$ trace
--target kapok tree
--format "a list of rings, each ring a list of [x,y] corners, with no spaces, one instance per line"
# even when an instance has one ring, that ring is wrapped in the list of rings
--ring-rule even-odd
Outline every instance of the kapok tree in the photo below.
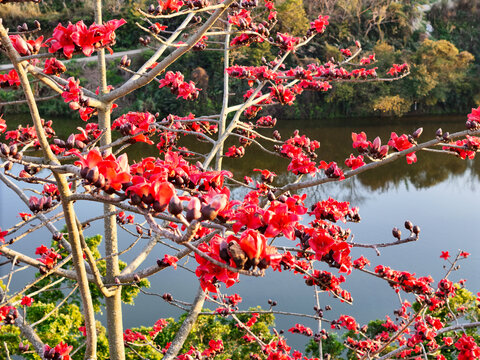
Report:
[[[328,335],[324,327],[345,328],[363,337],[344,344],[360,359],[424,356],[442,358],[447,351],[463,359],[479,358],[480,350],[470,330],[480,324],[448,305],[461,286],[447,279],[458,262],[470,254],[460,251],[438,284],[429,276],[420,277],[382,265],[367,271],[368,259],[361,257],[354,260],[356,247],[379,248],[419,240],[420,227],[405,221],[408,236],[402,237],[400,229],[393,229],[394,241],[378,244],[354,243],[351,232],[336,223],[360,221],[358,209],[350,204],[330,198],[311,204],[303,190],[330,182],[338,182],[404,157],[408,163],[416,162],[416,151],[427,149],[472,159],[480,146],[480,108],[471,111],[464,131],[451,134],[440,129],[421,142],[422,128],[411,134],[392,134],[389,139],[368,140],[366,133],[352,134],[354,154],[341,165],[327,159],[317,160],[318,141],[298,132],[285,139],[275,128],[277,120],[266,112],[271,104],[291,105],[303,91],[328,91],[334,82],[396,81],[409,74],[408,64],[394,64],[384,77],[377,75],[374,53],[364,57],[358,42],[342,50],[344,61],[285,68],[285,59],[324,31],[329,16],[317,16],[303,38],[275,32],[276,13],[273,1],[231,0],[211,4],[208,0],[163,1],[139,11],[143,17],[138,27],[149,34],[141,41],[156,51],[139,69],[131,69],[129,57],[122,58],[120,68],[132,76],[115,89],[108,85],[105,49],[111,52],[126,20],[103,21],[101,0],[95,1],[95,23],[57,24],[50,37],[36,36],[42,25],[37,23],[34,31],[21,24],[15,32],[0,24],[1,50],[10,60],[13,68],[0,77],[2,89],[23,91],[23,101],[28,104],[33,125],[10,128],[7,119],[0,119],[2,168],[1,180],[25,203],[25,209],[19,209],[22,222],[0,229],[0,253],[13,264],[21,263],[38,269],[40,276],[17,292],[1,289],[0,319],[20,329],[23,343],[30,344],[41,359],[70,359],[70,353],[84,353],[84,359],[97,359],[97,334],[93,292],[100,293],[105,302],[109,355],[101,354],[101,358],[125,359],[126,354],[133,358],[140,356],[131,345],[146,346],[164,360],[220,357],[223,347],[221,339],[211,339],[209,347],[180,350],[207,300],[216,306],[215,316],[231,316],[245,333],[244,340],[257,343],[262,351],[250,354],[252,358],[301,359],[301,352],[293,352],[279,333],[267,343],[251,330],[257,315],[243,323],[236,314],[241,296],[224,294],[224,288],[233,289],[240,276],[267,276],[272,271],[292,271],[308,286],[313,286],[317,299],[323,292],[349,303],[351,294],[340,286],[352,271],[362,271],[385,280],[398,293],[414,294],[418,306],[414,310],[401,297],[396,321],[387,318],[384,332],[373,337],[349,315],[328,320],[319,306],[311,316],[319,321],[318,333],[298,323],[289,331],[315,337],[323,359],[322,342]],[[169,346],[162,348],[154,341],[166,324],[160,318],[148,335],[122,328],[121,288],[134,285],[189,257],[195,257],[199,288],[183,322]],[[168,70],[183,54],[208,49],[223,51],[223,101],[219,114],[154,114],[146,112],[115,113],[116,101],[154,81],[186,101],[194,101],[201,90],[181,73]],[[54,276],[76,281],[81,299],[84,324],[77,337],[85,336],[85,349],[74,349],[66,343],[46,344],[17,309],[30,306],[42,289],[27,297],[25,292],[44,277]],[[276,175],[267,169],[261,170],[261,180],[236,179],[234,169],[222,169],[222,157],[240,158],[253,146],[272,155],[290,159],[287,171],[297,176],[294,182],[272,185]],[[56,136],[53,123],[42,119],[32,87],[33,81],[61,96],[71,112],[78,112],[87,125],[64,139]],[[62,60],[77,56],[97,56],[99,72],[97,93],[84,88],[69,72]],[[266,41],[277,51],[261,67],[230,63],[232,51]],[[15,250],[15,243],[40,227],[50,230],[55,245],[37,244],[35,255]],[[88,245],[82,230],[85,223],[102,218],[104,224],[102,255]],[[131,162],[124,150],[140,142],[156,146],[160,155]],[[82,202],[104,203],[103,216],[80,220],[73,205]],[[180,136],[192,136],[210,145],[208,152],[178,146]],[[151,264],[146,258],[160,242],[179,249]],[[116,227],[125,225],[132,236],[132,246],[119,252]],[[232,80],[244,82],[243,100],[232,104],[229,90]],[[126,251],[136,252],[134,258],[120,270],[119,260]],[[276,247],[276,240],[283,237],[292,240],[292,248]],[[231,189],[244,186],[244,195],[234,200]],[[149,241],[139,252],[133,246],[143,236]],[[224,150],[225,140],[234,137],[240,143]],[[65,232],[53,223],[63,217]],[[23,344],[17,352],[33,356]],[[174,304],[176,300],[165,294],[164,299]],[[31,196],[31,186],[41,186]],[[271,137],[265,134],[264,128],[272,129]],[[172,29],[171,18],[179,25]]]

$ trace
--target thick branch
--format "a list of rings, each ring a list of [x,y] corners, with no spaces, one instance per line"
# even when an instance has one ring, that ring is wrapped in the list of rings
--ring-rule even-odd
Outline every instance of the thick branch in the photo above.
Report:
[[[199,285],[197,293],[189,313],[182,324],[180,328],[176,334],[174,339],[171,345],[162,360],[173,360],[178,354],[191,331],[202,309],[205,299],[205,293]]]

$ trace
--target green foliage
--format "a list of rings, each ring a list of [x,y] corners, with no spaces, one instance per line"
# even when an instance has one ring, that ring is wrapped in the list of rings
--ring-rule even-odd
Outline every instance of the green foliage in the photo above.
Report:
[[[48,287],[48,289],[34,296],[34,301],[31,306],[25,308],[27,321],[31,324],[41,321],[35,328],[37,333],[44,343],[54,347],[62,340],[75,348],[81,347],[84,341],[83,336],[78,329],[85,324],[80,307],[81,302],[78,290],[66,299],[66,295],[74,289],[76,282],[67,279],[54,285],[50,285],[58,280],[59,276],[51,275],[40,281],[26,293],[28,295],[42,288]],[[3,326],[0,330],[0,343],[6,341],[12,355],[18,353],[18,345],[22,340],[17,327]],[[122,301],[127,304],[134,305],[134,299],[138,295],[140,287],[149,287],[149,280],[143,279],[136,284],[122,287]],[[105,328],[97,321],[98,347],[98,360],[108,359],[108,345]],[[101,255],[98,249],[102,241],[101,234],[84,239],[96,260],[100,259]],[[91,284],[90,289],[95,312],[100,312],[103,305],[103,296],[95,284]],[[97,265],[101,273],[105,276],[105,260],[98,260]],[[84,347],[75,354],[73,360],[83,359]],[[28,360],[39,359],[33,352],[28,354],[21,354]],[[52,246],[64,256],[68,255],[59,249],[57,242],[52,242]],[[120,269],[125,268],[125,263],[120,262]],[[73,265],[69,262],[63,267],[68,268]],[[4,350],[0,347],[0,357]],[[47,314],[51,315],[43,320]]]
[[[331,360],[341,359],[343,353],[345,349],[343,344],[340,340],[340,336],[335,333],[328,334],[328,338],[322,341],[322,351],[324,355],[329,353]],[[319,344],[312,339],[308,343],[305,349],[306,355],[314,357],[319,357]]]
[[[239,329],[235,320],[214,315],[201,315],[198,319],[182,348],[181,353],[188,351],[191,347],[195,347],[197,350],[202,351],[208,348],[210,340],[222,340],[224,345],[224,352],[216,356],[215,359],[222,360],[230,359],[233,360],[239,360],[248,359],[251,352],[257,353],[261,352],[261,348],[256,342],[248,343],[242,338],[246,333]],[[161,332],[156,335],[153,342],[158,349],[162,349],[166,347],[169,342],[172,342],[176,333],[185,319],[187,314],[183,314],[177,322],[172,319],[166,319],[169,323]],[[274,326],[274,316],[271,314],[260,314],[256,322],[250,329],[255,335],[267,342],[275,338],[269,329]],[[128,346],[136,351],[127,351],[127,359],[132,360],[138,359],[137,353],[146,358],[153,360],[161,359],[159,352],[154,350],[149,346],[138,346],[130,345]],[[133,331],[148,335],[152,328],[150,327],[132,328]],[[251,314],[239,314],[238,318],[245,323],[251,318]],[[262,310],[258,307],[250,309],[252,312]]]
[[[373,110],[377,111],[381,111],[381,112],[389,115],[393,115],[399,117],[403,115],[408,112],[411,106],[410,102],[408,100],[404,99],[398,95],[392,96],[383,96],[375,100],[373,104]]]
[[[278,15],[277,15],[279,22],[280,27],[278,31],[283,32],[287,32],[295,36],[303,36],[307,30],[309,26],[309,24],[303,4],[303,0],[285,0],[278,5],[277,4]]]

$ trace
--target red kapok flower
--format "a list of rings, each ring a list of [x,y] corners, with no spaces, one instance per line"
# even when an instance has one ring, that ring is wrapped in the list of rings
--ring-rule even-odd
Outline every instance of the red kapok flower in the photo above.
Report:
[[[34,299],[27,296],[24,296],[21,301],[21,305],[29,307],[34,301]]]
[[[440,258],[443,258],[444,260],[448,260],[450,256],[449,252],[447,251],[442,251],[441,254]]]
[[[4,243],[5,242],[4,235],[5,237],[8,233],[8,231],[2,231],[0,227],[0,242]]]
[[[366,164],[365,163],[363,160],[363,156],[361,155],[357,156],[359,157],[354,157],[354,155],[352,153],[349,158],[345,160],[345,165],[354,170]]]

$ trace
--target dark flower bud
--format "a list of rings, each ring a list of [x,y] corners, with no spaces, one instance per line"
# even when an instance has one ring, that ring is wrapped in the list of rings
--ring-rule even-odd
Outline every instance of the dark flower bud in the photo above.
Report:
[[[187,207],[186,218],[188,222],[199,219],[202,215],[200,209],[201,211],[201,204],[199,199],[195,197],[193,197],[190,201]]]
[[[151,15],[152,14],[155,12],[155,6],[153,4],[150,4],[149,8],[148,6],[148,11]]]
[[[55,355],[55,351],[54,348],[50,348],[50,349],[44,351],[44,357],[47,359],[53,359],[54,355]]]
[[[247,256],[238,243],[234,240],[233,240],[228,243],[228,247],[227,248],[228,254],[234,261],[237,268],[242,269],[244,268],[244,266],[247,262]]]
[[[325,308],[326,311],[328,311],[332,309],[330,305],[326,305]]]
[[[11,146],[10,145],[9,152],[11,156],[15,156],[18,152],[18,148],[16,144],[15,144]]]
[[[4,143],[1,143],[0,148],[0,150],[3,155],[8,157],[10,154],[10,150],[8,146]]]
[[[279,140],[281,140],[281,136],[278,130],[275,130],[273,133],[273,135],[274,139]]]
[[[170,293],[166,293],[162,295],[162,297],[165,301],[170,302],[174,299],[173,298],[171,294]]]
[[[166,204],[164,205],[160,204],[160,202],[156,200],[154,202],[153,200],[152,206],[155,212],[162,212],[166,209],[167,205]],[[149,195],[147,198],[149,198],[151,195],[153,199],[153,197],[150,193]]]
[[[416,225],[415,225],[412,230],[415,235],[418,235],[420,232],[420,227]]]
[[[418,128],[412,135],[413,138],[415,139],[419,138],[423,131],[423,130],[422,126],[421,128]]]
[[[220,244],[219,249],[219,254],[220,258],[226,262],[228,264],[230,260],[230,256],[228,252],[228,244],[226,241],[222,241]]]
[[[267,197],[269,201],[273,201],[275,200],[275,196],[273,192],[270,189],[267,194]]]
[[[413,226],[412,222],[407,220],[404,225],[406,229],[412,231]]]
[[[190,222],[194,220],[200,219],[202,216],[200,209],[193,208],[195,209],[188,209],[186,213],[186,218],[188,222]]]
[[[124,67],[125,67],[127,63],[128,59],[128,57],[129,56],[125,55],[121,58],[120,65]]]
[[[131,200],[132,205],[139,205],[143,202],[142,201],[139,195],[135,193],[133,193],[130,198]]]
[[[143,195],[142,194],[142,198],[141,198],[144,203],[148,205],[153,204],[153,203],[155,200],[152,194],[150,192],[147,196]]]
[[[138,224],[136,227],[136,230],[139,235],[143,235],[143,230]]]
[[[80,172],[80,176],[85,179],[88,173],[91,169],[87,167],[83,167],[85,168],[82,168]]]
[[[39,21],[37,20],[34,21],[34,26],[38,29],[42,28],[41,27],[41,25]]]
[[[397,228],[395,226],[392,230],[392,232],[393,236],[399,240],[401,239],[401,231]]]
[[[444,141],[448,141],[450,140],[450,136],[449,132],[445,132],[442,137],[442,138]]]
[[[6,172],[7,171],[8,171],[12,169],[13,165],[13,163],[9,161],[5,164],[4,168]]]
[[[218,213],[214,208],[209,205],[204,205],[206,206],[202,206],[200,211],[202,216],[202,219],[211,221],[215,219]]]
[[[85,178],[89,183],[94,184],[98,181],[100,177],[100,174],[97,167],[94,168],[89,170],[86,175]]]
[[[441,137],[443,136],[443,132],[441,128],[439,128],[438,130],[437,128],[436,134],[435,132],[436,137]]]
[[[168,205],[168,209],[169,213],[175,216],[179,215],[183,210],[182,202],[180,200],[177,196],[173,196],[170,201]]]
[[[68,138],[66,142],[66,145],[67,149],[71,149],[74,148],[75,144],[75,138],[74,134],[71,134]]]
[[[64,141],[60,139],[57,138],[53,140],[54,144],[62,148],[65,148],[66,146],[66,145],[65,141]]]
[[[19,350],[20,352],[24,352],[28,351],[29,347],[29,344],[23,344],[23,342],[20,342],[19,345]]]
[[[98,179],[93,185],[99,188],[103,188],[105,185],[105,177],[101,174],[99,174],[99,178]]]
[[[138,283],[141,279],[140,278],[138,275],[139,274],[134,274],[134,281]]]
[[[62,240],[63,236],[64,235],[60,232],[55,232],[52,236],[52,240],[57,242]]]

